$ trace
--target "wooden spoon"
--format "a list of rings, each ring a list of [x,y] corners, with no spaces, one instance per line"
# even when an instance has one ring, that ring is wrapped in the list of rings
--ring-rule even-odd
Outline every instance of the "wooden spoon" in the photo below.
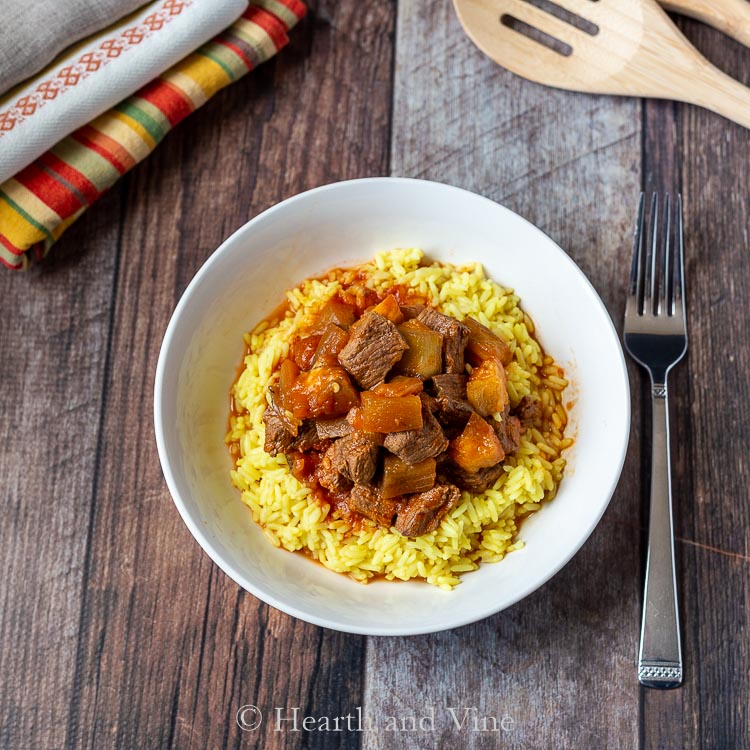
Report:
[[[661,6],[668,10],[695,18],[721,31],[745,45],[750,47],[750,3],[746,0],[659,0]]]
[[[472,41],[493,60],[515,73],[536,82],[560,88],[584,92],[675,99],[695,104],[714,111],[750,129],[750,90],[713,66],[693,47],[654,0],[488,0],[453,0],[460,21]]]

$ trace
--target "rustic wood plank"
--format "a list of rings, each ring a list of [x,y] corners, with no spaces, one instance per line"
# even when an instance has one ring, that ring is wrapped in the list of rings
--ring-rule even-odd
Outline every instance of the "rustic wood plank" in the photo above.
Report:
[[[410,747],[459,746],[468,748],[511,747],[635,747],[638,739],[638,692],[635,665],[638,632],[640,433],[635,429],[621,485],[596,533],[567,567],[537,593],[500,615],[456,631],[414,639],[372,639],[368,648],[366,702],[382,715],[418,713],[432,704],[441,715],[434,732],[409,735]],[[577,95],[542,88],[512,76],[491,63],[464,37],[448,2],[421,3],[406,1],[399,6],[392,158],[392,173],[448,181],[496,199],[536,223],[569,252],[593,281],[619,325],[624,303],[622,293],[629,253],[628,244],[639,187],[640,147],[639,102]],[[445,712],[448,706],[475,707],[481,713],[512,717],[513,730],[498,734],[456,729]],[[364,737],[365,748],[397,748],[404,738],[392,733],[371,733]],[[639,424],[639,401],[634,402],[635,425]]]
[[[276,706],[300,706],[303,712],[332,715],[359,703],[364,675],[364,639],[315,628],[272,610],[241,590],[215,567],[194,542],[173,508],[160,472],[152,432],[152,381],[161,337],[176,300],[199,265],[228,234],[261,209],[309,186],[387,169],[394,8],[390,2],[372,2],[364,10],[351,3],[318,2],[280,57],[228,89],[171,134],[149,160],[134,171],[124,226],[111,348],[112,364],[106,382],[101,463],[86,564],[80,659],[74,682],[70,743],[93,747],[234,747],[248,741],[268,748],[295,746],[299,736],[276,732],[268,720],[260,732],[245,736],[234,721],[241,705],[253,702],[268,714]],[[306,747],[333,747],[328,736],[306,737]],[[357,737],[339,736],[340,747],[356,746]]]
[[[93,496],[93,477],[97,472],[102,388],[121,223],[121,192],[118,188],[103,201],[88,230],[71,229],[68,249],[50,256],[44,265],[25,274],[0,270],[0,292],[6,313],[0,333],[0,381],[4,390],[0,402],[0,475],[2,479],[3,514],[0,523],[0,560],[4,581],[0,588],[0,707],[0,747],[60,747],[68,717],[68,697],[72,692],[80,614],[84,557],[89,533],[89,514]]]
[[[687,360],[672,375],[673,480],[677,537],[677,570],[680,584],[683,643],[686,677],[683,689],[669,692],[643,690],[643,744],[644,748],[742,747],[750,734],[750,649],[747,638],[750,591],[748,584],[750,510],[744,501],[750,476],[742,447],[750,444],[747,342],[750,334],[750,269],[747,262],[749,208],[747,199],[749,132],[713,114],[687,106],[653,102],[645,107],[644,150],[644,183],[649,189],[683,191],[686,210],[685,228],[689,292],[690,343]],[[750,58],[746,49],[698,23],[680,19],[680,27],[709,58],[739,80],[750,81]]]
[[[523,82],[496,68],[465,40],[446,0],[400,3],[393,136],[389,141],[394,2],[339,3],[320,1],[283,55],[228,90],[171,134],[159,150],[67,233],[52,256],[31,275],[0,274],[0,287],[9,315],[0,333],[2,471],[6,512],[0,522],[0,548],[7,584],[0,588],[1,747],[237,747],[536,747],[730,748],[743,746],[750,733],[750,656],[748,644],[748,465],[742,449],[750,443],[747,344],[750,325],[748,132],[706,112],[665,102],[637,103],[556,92]],[[224,237],[260,210],[294,192],[332,180],[388,172],[389,157],[393,173],[450,181],[494,198],[535,222],[566,248],[595,284],[619,326],[632,211],[640,181],[648,189],[682,188],[686,200],[691,309],[691,349],[672,379],[674,488],[686,682],[678,692],[638,691],[635,674],[645,533],[650,425],[643,377],[631,364],[634,415],[629,458],[613,503],[589,543],[555,579],[519,605],[478,625],[426,638],[370,639],[365,656],[364,639],[326,631],[293,620],[243,593],[203,555],[173,509],[159,472],[151,426],[151,392],[158,345],[173,305],[199,265]],[[362,704],[368,717],[419,717],[436,707],[435,732],[341,734],[238,731],[233,714],[246,702],[264,708],[300,706],[302,713],[339,716]],[[748,51],[694,22],[679,22],[690,38],[730,74],[750,83]],[[453,729],[447,705],[512,719],[511,730],[500,735]]]

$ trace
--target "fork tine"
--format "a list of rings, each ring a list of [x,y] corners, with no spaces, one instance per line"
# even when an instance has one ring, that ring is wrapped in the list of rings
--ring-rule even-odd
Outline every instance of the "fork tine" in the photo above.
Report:
[[[645,288],[643,298],[643,313],[652,315],[654,312],[655,282],[655,272],[657,249],[659,215],[658,200],[658,193],[652,193],[651,208],[649,218],[649,235],[647,247],[644,272],[645,274]]]
[[[671,314],[670,293],[670,259],[672,243],[671,242],[671,198],[669,193],[666,193],[664,204],[664,232],[662,245],[661,262],[657,299],[657,314]]]
[[[674,275],[673,284],[674,288],[673,299],[673,315],[684,317],[685,313],[685,287],[684,254],[683,217],[683,205],[681,193],[677,195],[677,201],[676,248],[676,254],[674,266]]]
[[[640,313],[639,295],[642,284],[642,264],[641,260],[644,231],[645,209],[645,193],[641,192],[639,200],[636,224],[634,235],[629,288],[626,304],[626,312],[633,312]]]

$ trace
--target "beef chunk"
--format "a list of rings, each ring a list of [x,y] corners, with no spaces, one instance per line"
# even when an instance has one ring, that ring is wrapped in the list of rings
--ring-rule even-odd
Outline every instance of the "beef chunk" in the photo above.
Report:
[[[283,419],[279,416],[278,412],[269,405],[266,409],[263,415],[263,421],[265,425],[265,435],[264,450],[272,456],[276,456],[279,453],[286,453],[291,447],[294,441],[295,436],[289,432]]]
[[[345,416],[333,419],[317,420],[317,432],[320,439],[332,439],[342,437],[351,433],[354,429]]]
[[[493,419],[490,422],[501,443],[506,455],[514,453],[517,451],[520,444],[521,423],[517,416],[504,415],[503,422],[498,422]]]
[[[279,453],[285,453],[292,449],[299,432],[299,421],[290,419],[278,403],[272,390],[272,399],[263,414],[263,420],[265,427],[265,435],[264,450],[272,456],[276,456]]]
[[[437,399],[433,396],[425,392],[418,394],[424,408],[428,410],[433,414],[439,411],[439,405]]]
[[[443,518],[452,508],[456,506],[460,498],[460,492],[458,488],[452,485],[438,485],[430,490],[415,495],[405,496],[405,501],[398,512],[394,526],[403,536],[416,537],[436,530]]]
[[[445,374],[434,376],[432,380],[435,389],[441,422],[445,425],[458,426],[466,423],[473,410],[466,397],[466,388],[467,376],[460,374]]]
[[[390,528],[400,504],[395,500],[383,499],[375,488],[365,485],[355,485],[346,501],[349,510],[360,514],[384,526]]]
[[[384,441],[385,448],[396,455],[403,461],[412,465],[436,456],[448,448],[448,442],[439,423],[435,418],[423,399],[422,406],[422,414],[423,424],[422,428],[387,434]]]
[[[503,472],[503,463],[474,472],[468,472],[456,464],[446,453],[439,461],[437,472],[439,479],[444,478],[452,482],[462,489],[475,493],[483,492],[494,485]]]
[[[366,433],[352,432],[352,433],[334,442],[329,451],[334,468],[347,479],[357,484],[365,484],[371,480],[376,471],[379,445],[376,438]]]
[[[394,364],[400,359],[408,346],[393,323],[375,312],[370,312],[363,316],[353,328],[348,342],[338,355],[339,362],[355,379],[363,389],[368,389],[383,381]]]
[[[267,407],[263,415],[265,430],[264,450],[272,456],[282,453],[286,454],[292,451],[307,451],[320,442],[321,438],[318,433],[315,420],[304,420],[300,424],[299,420],[290,419],[274,399]]]
[[[317,429],[316,424],[314,420],[304,420],[298,429],[298,433],[291,446],[291,450],[296,450],[302,452],[309,451],[312,447],[320,442],[320,438]]]
[[[524,396],[514,411],[516,415],[522,422],[531,423],[538,422],[542,416],[542,405],[540,401],[532,399],[528,396]]]
[[[340,473],[332,457],[336,448],[336,443],[333,443],[328,449],[319,463],[315,471],[315,477],[321,486],[330,491],[336,493],[350,490],[352,485],[351,481]]]
[[[425,308],[419,315],[417,319],[432,329],[443,335],[443,371],[450,374],[460,374],[465,372],[464,352],[470,332],[468,328],[457,320],[429,308]]]
[[[405,320],[409,320],[418,317],[421,312],[425,309],[424,305],[420,303],[410,304],[400,306],[401,311],[404,316]]]

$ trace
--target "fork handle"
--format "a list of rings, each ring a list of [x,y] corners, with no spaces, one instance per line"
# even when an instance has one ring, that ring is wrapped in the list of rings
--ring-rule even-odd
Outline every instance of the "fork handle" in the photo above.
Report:
[[[666,377],[665,382],[652,384],[652,461],[651,494],[648,550],[639,659],[639,682],[646,687],[665,688],[678,687],[682,681],[682,662],[674,555],[674,545],[672,515],[668,407]]]
[[[660,0],[660,4],[668,10],[693,17],[735,39],[746,46],[750,46],[750,4],[745,0]]]

